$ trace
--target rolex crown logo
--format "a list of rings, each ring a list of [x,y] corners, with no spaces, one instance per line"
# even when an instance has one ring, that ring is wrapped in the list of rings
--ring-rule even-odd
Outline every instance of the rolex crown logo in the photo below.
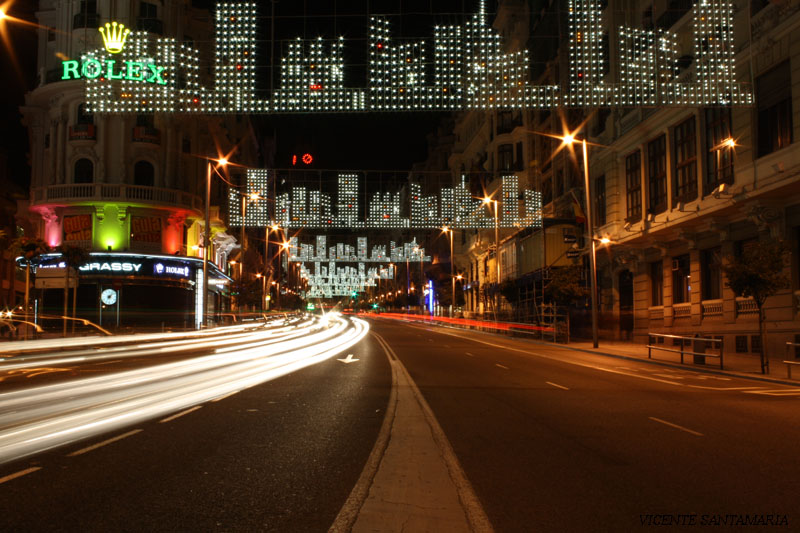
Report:
[[[120,53],[124,47],[126,38],[131,29],[125,28],[124,24],[114,22],[112,23],[107,23],[99,28],[99,30],[103,38],[106,50],[113,54]]]

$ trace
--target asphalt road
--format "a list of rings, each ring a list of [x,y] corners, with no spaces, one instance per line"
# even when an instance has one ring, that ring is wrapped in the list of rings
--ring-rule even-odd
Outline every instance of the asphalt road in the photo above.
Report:
[[[800,462],[796,460],[800,426],[800,389],[588,354],[489,334],[372,319],[372,330],[388,342],[429,405],[495,531],[624,531],[680,520],[694,525],[676,529],[742,529],[712,526],[713,521],[772,515],[792,531],[800,528],[796,499],[800,491]],[[388,359],[373,334],[349,350],[359,361],[348,365],[333,359],[190,410],[13,463],[0,465],[0,531],[327,531],[356,483],[379,434],[393,383]]]
[[[797,496],[800,492],[800,468],[796,444],[800,438],[800,389],[597,356],[477,332],[373,321],[373,328],[391,344],[433,410],[496,531],[629,531],[656,521],[682,520],[678,515],[695,515],[693,527],[707,526],[727,515],[785,515],[791,530],[800,528]],[[656,519],[655,514],[669,514],[673,518]]]

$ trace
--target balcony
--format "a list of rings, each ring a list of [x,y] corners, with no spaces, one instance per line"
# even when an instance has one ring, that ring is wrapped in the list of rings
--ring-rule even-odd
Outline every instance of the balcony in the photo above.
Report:
[[[723,302],[720,298],[715,300],[706,300],[702,301],[702,311],[703,317],[718,316],[722,316],[723,312]]]
[[[161,141],[161,137],[160,130],[147,126],[135,126],[132,131],[132,142],[139,143],[146,143],[160,145]]]
[[[89,184],[63,184],[31,189],[31,202],[33,206],[57,203],[61,204],[65,203],[86,204],[98,202],[128,202],[142,204],[151,204],[158,207],[177,207],[194,210],[199,213],[203,211],[203,202],[200,197],[177,190],[152,187],[117,184],[93,183]]]
[[[153,18],[137,18],[136,29],[139,31],[145,31],[154,34],[159,35],[163,35],[163,23],[161,20]]]
[[[77,124],[69,127],[69,141],[96,141],[97,131],[95,124]]]
[[[749,315],[758,315],[758,310],[757,305],[753,299],[749,297],[745,298],[737,297],[735,301],[736,316]]]
[[[100,27],[100,15],[97,13],[76,13],[73,18],[73,23],[72,30],[81,29],[96,29]]]
[[[674,317],[675,319],[682,318],[687,318],[691,316],[691,303],[678,303],[673,305]]]

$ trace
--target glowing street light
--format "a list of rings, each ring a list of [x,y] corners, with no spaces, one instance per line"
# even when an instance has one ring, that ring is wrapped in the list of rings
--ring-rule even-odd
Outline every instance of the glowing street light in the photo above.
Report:
[[[447,227],[443,225],[442,232],[449,233],[450,245],[450,252],[451,274],[452,296],[450,312],[450,315],[452,318],[454,314],[456,301],[455,300],[455,285],[454,268],[453,245],[453,229]]]
[[[208,159],[207,163],[204,222],[203,259],[203,289],[202,299],[203,297],[202,308],[203,315],[201,323],[203,327],[208,327],[208,265],[210,245],[210,199],[211,181],[212,165],[213,159]],[[217,168],[227,166],[228,160],[224,157],[216,160]]]
[[[500,262],[499,243],[498,220],[499,216],[498,209],[498,204],[497,200],[493,200],[490,196],[485,196],[482,201],[487,206],[494,204],[495,232],[495,248],[496,276],[496,282],[499,289],[500,279]],[[495,301],[494,306],[495,320],[496,318],[497,309],[499,302],[499,290],[495,292]]]

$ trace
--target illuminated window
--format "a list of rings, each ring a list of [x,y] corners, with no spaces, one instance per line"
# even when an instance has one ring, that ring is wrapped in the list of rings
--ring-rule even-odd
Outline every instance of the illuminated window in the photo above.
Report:
[[[719,146],[722,141],[732,137],[731,114],[730,108],[707,108],[705,112],[706,128],[706,170],[703,191],[704,196],[710,193],[722,183],[732,184],[734,180],[733,167],[733,160],[734,152],[733,148]]]

